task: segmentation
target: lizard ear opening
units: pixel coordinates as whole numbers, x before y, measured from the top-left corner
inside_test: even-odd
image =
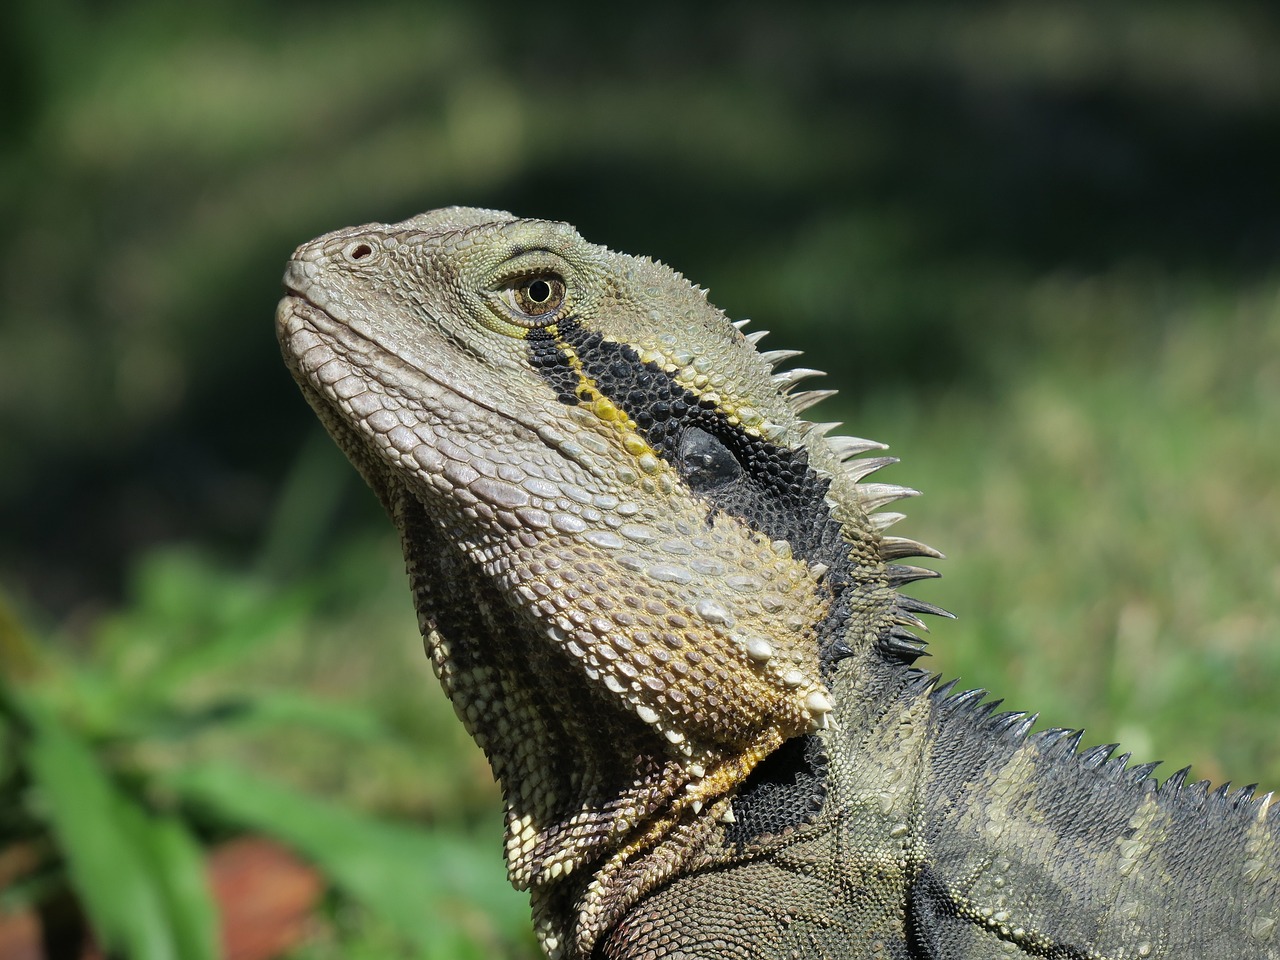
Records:
[[[690,426],[683,431],[677,454],[677,468],[694,492],[703,492],[716,489],[737,480],[744,472],[743,466],[734,454],[718,437],[696,426]]]

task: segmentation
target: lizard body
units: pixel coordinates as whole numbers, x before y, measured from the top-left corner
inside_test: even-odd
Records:
[[[899,590],[936,573],[901,561],[938,552],[886,531],[901,516],[881,508],[916,491],[867,479],[888,462],[879,443],[839,436],[800,415],[829,393],[794,389],[809,370],[774,371],[791,352],[763,353],[696,288],[666,266],[586,243],[569,225],[451,207],[391,225],[373,224],[335,232],[298,248],[289,264],[276,324],[284,355],[305,396],[399,528],[427,653],[460,718],[487,755],[504,792],[508,876],[530,894],[537,935],[550,958],[991,958],[1280,957],[1280,833],[1270,794],[1210,789],[1176,774],[1163,785],[1107,748],[1079,752],[1079,735],[1062,730],[1029,733],[1034,717],[996,713],[977,691],[958,693],[916,668],[918,615],[946,613]]]

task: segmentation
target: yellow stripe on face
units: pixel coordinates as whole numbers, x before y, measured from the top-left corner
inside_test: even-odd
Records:
[[[643,362],[652,363],[671,376],[672,380],[698,398],[711,402],[730,424],[753,436],[762,436],[761,429],[765,421],[765,416],[745,398],[734,395],[733,385],[717,372],[704,373],[698,369],[699,361],[694,357],[684,364],[677,361],[687,359],[647,348],[641,348],[636,351]]]
[[[616,431],[623,449],[635,459],[642,474],[658,478],[661,485],[661,492],[668,493],[676,486],[669,465],[642,436],[635,421],[610,398],[601,391],[598,385],[585,371],[581,360],[573,346],[562,337],[554,325],[545,328],[550,333],[558,349],[562,352],[578,381],[575,392],[583,408],[590,411],[599,421]]]

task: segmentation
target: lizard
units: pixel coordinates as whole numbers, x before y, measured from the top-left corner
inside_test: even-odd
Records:
[[[591,245],[567,224],[453,206],[396,223],[344,228],[299,247],[288,263],[275,325],[285,360],[306,399],[398,527],[426,653],[459,718],[485,753],[503,792],[508,879],[529,894],[535,932],[548,958],[897,958],[1280,958],[1280,834],[1273,796],[1170,776],[1163,783],[1112,746],[1081,750],[1079,730],[1032,730],[1036,716],[996,711],[996,704],[919,669],[921,616],[950,614],[902,591],[938,573],[908,561],[942,554],[889,528],[903,516],[889,507],[917,491],[873,479],[887,448],[801,416],[833,391],[797,389],[811,368],[780,369],[796,352],[757,350],[759,337],[712,305],[707,293],[664,264]]]

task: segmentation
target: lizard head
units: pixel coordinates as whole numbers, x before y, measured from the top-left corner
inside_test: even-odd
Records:
[[[892,562],[931,549],[882,533],[897,516],[875,510],[913,490],[862,481],[890,458],[855,459],[883,446],[851,438],[834,438],[799,414],[828,393],[792,390],[810,370],[773,371],[791,352],[764,354],[694,286],[662,264],[589,245],[569,225],[451,207],[392,225],[374,224],[338,231],[298,248],[289,264],[276,325],[285,358],[307,398],[398,523],[433,664],[463,721],[485,749],[507,796],[508,864],[517,886],[551,884],[610,853],[617,871],[646,851],[730,818],[732,794],[760,761],[789,739],[837,725],[848,706],[833,694],[832,678],[840,661],[912,661],[921,645],[903,629],[924,606],[897,596],[896,585],[932,573]]]

